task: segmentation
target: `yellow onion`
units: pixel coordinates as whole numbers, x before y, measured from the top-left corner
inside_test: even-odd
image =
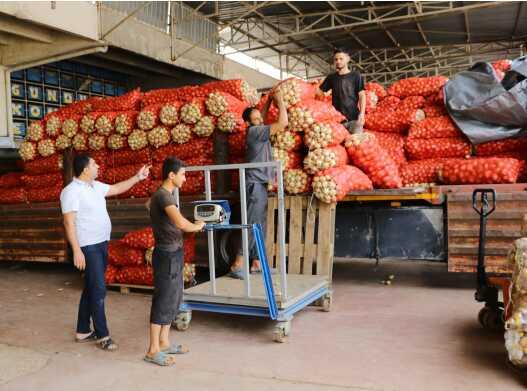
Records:
[[[46,131],[49,136],[54,137],[58,135],[60,131],[62,124],[62,122],[60,118],[56,115],[51,115],[46,121]]]
[[[67,118],[63,123],[62,126],[62,134],[70,138],[74,137],[76,133],[77,135],[78,129],[78,125],[77,120],[71,118]]]
[[[207,109],[209,113],[217,117],[221,115],[227,110],[228,104],[226,100],[222,94],[218,92],[212,92],[208,97],[205,102]]]
[[[314,176],[313,183],[313,192],[316,197],[323,202],[328,203],[336,202],[337,190],[337,185],[331,176],[325,175]]]
[[[300,194],[309,191],[310,177],[304,170],[300,169],[289,169],[284,172],[284,176],[283,178],[284,182],[284,186],[287,193],[292,194]]]
[[[190,126],[185,124],[177,124],[171,131],[172,139],[175,143],[180,144],[186,143],[187,142],[191,140],[192,136],[192,130]]]
[[[167,144],[170,142],[170,138],[168,130],[164,127],[160,126],[158,126],[148,132],[148,138],[149,144],[156,148],[158,148]]]
[[[289,121],[289,129],[298,132],[307,131],[315,122],[311,112],[307,110],[300,107],[291,107],[288,111],[289,117],[288,115]]]
[[[234,114],[230,112],[224,112],[218,119],[218,123],[217,125],[218,129],[224,132],[230,133],[234,131],[237,127],[239,122]]]
[[[68,137],[64,134],[58,136],[55,142],[55,145],[56,149],[60,150],[64,150],[68,148],[72,145],[72,139]]]
[[[107,136],[111,134],[114,127],[112,121],[107,115],[103,114],[97,118],[97,119],[95,123],[95,127],[98,133],[103,136]]]
[[[161,109],[159,115],[160,120],[162,124],[169,126],[172,126],[177,124],[179,120],[178,111],[178,107],[174,104],[172,104],[168,103],[170,104],[165,104]]]
[[[151,110],[142,110],[138,115],[137,120],[137,124],[140,130],[149,130],[151,129],[156,125],[157,121],[157,117],[155,113]]]
[[[20,144],[19,149],[19,153],[22,159],[25,161],[33,160],[36,156],[36,147],[34,143],[27,141],[25,141]]]
[[[148,145],[148,141],[147,134],[145,131],[139,129],[135,129],[128,137],[128,143],[131,149],[134,150],[139,150],[144,148]]]
[[[29,126],[27,131],[27,135],[26,136],[27,140],[32,141],[38,142],[39,141],[44,137],[44,129],[41,122],[39,121],[33,121]]]
[[[337,159],[334,152],[330,150],[322,148],[310,151],[304,160],[304,166],[306,170],[309,174],[314,174],[319,171],[334,167],[335,167],[337,163]]]
[[[80,124],[80,127],[83,132],[88,134],[92,133],[96,130],[95,128],[95,124],[96,118],[94,114],[88,113],[82,117]]]
[[[130,116],[125,113],[124,113],[117,115],[115,119],[115,129],[116,133],[123,135],[129,135],[131,132],[134,126],[133,120]]]
[[[195,264],[184,263],[183,275],[183,279],[185,283],[189,283],[193,282],[196,274]]]
[[[193,130],[196,135],[200,137],[207,137],[211,135],[213,133],[214,129],[214,122],[212,117],[208,116],[204,116],[195,125]]]
[[[98,134],[93,134],[88,137],[88,144],[90,149],[98,151],[103,149],[106,145],[106,139],[107,138],[102,135]]]
[[[49,139],[45,139],[38,142],[38,150],[39,154],[43,157],[48,157],[54,154],[56,150],[55,149],[55,144],[53,140]]]
[[[107,144],[108,148],[115,150],[121,149],[125,146],[126,138],[125,136],[118,134],[113,134],[108,137]]]
[[[188,124],[195,124],[201,119],[202,115],[199,106],[195,103],[190,102],[184,105],[183,105],[180,112],[180,116],[183,121]]]
[[[88,149],[88,137],[87,135],[82,133],[77,133],[79,134],[75,135],[72,141],[73,148],[77,151],[84,151]]]

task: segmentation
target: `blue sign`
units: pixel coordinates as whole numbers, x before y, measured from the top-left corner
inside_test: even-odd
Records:
[[[86,94],[81,93],[77,92],[77,101],[80,101],[88,99],[89,96]]]
[[[64,105],[70,104],[74,102],[74,93],[71,91],[67,91],[63,90],[61,94],[61,104]]]
[[[107,95],[111,96],[115,95],[115,90],[114,85],[109,83],[105,83],[105,92],[104,90],[105,95]]]
[[[12,79],[23,80],[25,78],[25,74],[24,70],[20,70],[18,71],[14,71],[10,74]]]
[[[80,91],[89,91],[89,88],[91,81],[90,79],[82,77],[77,77],[76,80],[76,89]]]
[[[42,69],[40,68],[29,68],[31,69],[27,69],[27,79],[28,81],[37,82],[42,82]]]
[[[43,118],[44,114],[44,110],[43,105],[29,103],[28,106],[28,117],[31,119],[39,119]]]
[[[11,106],[12,110],[12,113],[13,117],[26,117],[25,102],[21,102],[13,101]]]
[[[98,94],[102,94],[103,92],[103,83],[99,81],[92,81],[91,86],[91,92]]]
[[[26,134],[26,125],[25,121],[13,121],[13,132],[15,137],[20,138],[24,138]]]
[[[43,96],[42,87],[33,85],[27,85],[27,99],[30,100],[41,101],[43,100]]]
[[[125,88],[120,86],[116,88],[116,95],[119,96],[124,95],[126,92]]]
[[[44,77],[45,83],[58,86],[59,84],[59,75],[57,71],[51,70],[45,70],[44,73]]]
[[[65,73],[61,73],[60,79],[62,88],[73,89],[75,88],[75,80],[73,75]]]
[[[59,90],[58,89],[46,88],[45,93],[45,98],[46,102],[51,103],[59,104],[60,102]]]
[[[12,83],[11,86],[11,94],[13,98],[17,98],[24,99],[25,97],[25,88],[23,84],[16,83]]]

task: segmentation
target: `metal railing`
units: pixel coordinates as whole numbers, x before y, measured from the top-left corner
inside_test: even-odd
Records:
[[[279,251],[278,258],[278,267],[280,275],[280,291],[282,300],[287,301],[287,278],[285,248],[285,208],[282,165],[278,160],[272,162],[252,163],[185,167],[186,172],[195,172],[200,171],[204,172],[205,188],[205,201],[212,201],[211,180],[211,172],[216,171],[220,171],[239,170],[239,176],[241,219],[241,225],[247,225],[246,170],[256,168],[271,168],[275,170],[277,179],[278,219],[278,247]],[[244,228],[242,231],[242,248],[244,260],[243,267],[245,298],[251,298],[251,277],[249,271],[248,229]],[[217,296],[216,285],[215,256],[214,249],[214,235],[213,231],[207,230],[208,241],[210,288],[209,294],[212,296]],[[176,200],[179,205],[179,193],[176,189]]]

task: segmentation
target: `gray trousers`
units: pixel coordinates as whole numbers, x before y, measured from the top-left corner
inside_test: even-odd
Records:
[[[342,123],[346,128],[350,134],[358,134],[363,132],[363,126],[358,125],[357,121],[355,120],[353,121],[346,121],[342,122]]]
[[[247,224],[255,224],[257,223],[261,224],[265,241],[267,216],[268,198],[267,184],[263,183],[249,182],[246,185],[247,213]],[[253,236],[251,229],[249,232],[249,260],[259,259],[255,238]],[[238,253],[238,254],[243,256],[243,242]]]

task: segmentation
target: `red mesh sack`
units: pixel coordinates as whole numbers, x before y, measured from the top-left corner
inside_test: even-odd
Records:
[[[158,89],[148,92],[143,95],[142,104],[142,108],[150,105],[170,103],[176,101],[186,101],[190,100],[194,98],[201,98],[206,97],[207,91],[199,86],[184,86],[182,87],[166,89]]]
[[[92,107],[92,111],[130,111],[139,110],[141,102],[142,94],[139,89],[135,89],[123,95],[116,97],[112,97],[101,100],[95,100],[91,103]]]
[[[152,267],[145,265],[139,266],[126,266],[121,268],[118,273],[115,280],[119,283],[136,285],[149,286],[153,286],[153,271]]]
[[[228,137],[229,155],[234,156],[245,156],[246,146],[246,129],[244,128],[241,132],[230,135]]]
[[[273,135],[271,140],[273,147],[287,151],[296,151],[302,148],[303,144],[302,137],[297,133],[286,130]]]
[[[268,125],[271,124],[276,123],[278,119],[279,115],[279,112],[273,101],[269,107],[267,114],[264,119],[264,123]],[[269,99],[272,99],[270,95],[266,94],[267,95],[263,95],[255,107],[263,114],[263,110]]]
[[[397,97],[393,96],[387,96],[387,97],[378,102],[377,105],[376,109],[379,111],[385,111],[396,110],[400,104],[401,103],[401,99]]]
[[[77,101],[62,107],[61,110],[68,113],[82,115],[94,110],[92,105],[97,102],[97,103],[103,100],[104,98],[95,96],[84,100]]]
[[[147,148],[138,151],[134,151],[129,149],[124,149],[116,151],[111,151],[108,155],[108,161],[111,166],[121,166],[125,165],[130,164],[130,162],[147,164],[151,162],[150,155],[150,150]]]
[[[376,110],[379,99],[375,93],[371,91],[366,91],[366,105],[365,112],[368,113],[372,112]]]
[[[312,191],[312,176],[307,173],[301,169],[289,169],[284,172],[283,180],[284,184],[285,191],[289,194],[295,195],[305,193]]]
[[[352,163],[366,173],[376,188],[387,189],[398,188],[402,187],[402,182],[397,165],[385,150],[380,145],[374,135],[367,133],[351,135],[346,141],[346,148]]]
[[[506,59],[501,59],[503,60],[498,60],[492,63],[492,67],[496,70],[498,70],[502,72],[506,72],[509,71],[512,63],[510,60]]]
[[[14,204],[25,203],[27,200],[27,195],[26,191],[22,188],[15,188],[11,189],[3,188],[0,191],[0,204]]]
[[[444,94],[443,89],[441,89],[437,92],[432,94],[433,95],[428,96],[426,100],[426,104],[432,104],[443,105],[444,107]]]
[[[106,269],[105,276],[105,280],[106,284],[113,284],[117,282],[117,276],[119,272],[119,268],[116,267],[110,264],[109,264]]]
[[[452,120],[447,116],[440,117],[427,118],[411,125],[408,135],[409,138],[429,139],[432,138],[461,138],[463,135]]]
[[[137,117],[137,125],[139,129],[144,130],[149,130],[153,128],[159,124],[159,113],[163,105],[161,104],[154,104],[145,107],[140,111]]]
[[[183,243],[184,263],[193,263],[195,259],[196,245],[196,243],[195,234],[191,233],[185,233],[184,236]]]
[[[424,184],[432,184],[438,182],[438,172],[446,161],[459,161],[464,159],[426,159],[424,160],[418,160],[409,162],[401,168],[401,175],[404,186],[414,186]]]
[[[41,158],[28,162],[24,162],[24,173],[27,174],[36,175],[62,171],[63,167],[63,159],[62,155],[54,155],[47,158]]]
[[[315,196],[321,201],[327,203],[337,202],[343,199],[348,192],[358,190],[369,190],[374,189],[371,180],[359,168],[352,166],[346,165],[318,172],[313,179],[313,191]]]
[[[418,109],[422,108],[425,104],[426,100],[424,97],[420,96],[410,96],[408,97],[403,99],[400,103],[398,108],[401,109]]]
[[[227,93],[242,101],[248,102],[249,104],[253,105],[257,102],[258,98],[258,94],[256,90],[252,87],[245,81],[240,79],[234,79],[230,80],[224,80],[211,82],[203,84],[200,88],[207,94],[213,91],[218,91]]]
[[[475,154],[478,156],[491,156],[497,154],[509,152],[514,152],[527,151],[527,137],[520,138],[511,138],[507,139],[488,142],[480,144],[475,147]]]
[[[278,90],[282,95],[283,99],[286,106],[288,108],[304,101],[311,100],[315,100],[316,87],[309,83],[299,79],[295,78],[289,78],[277,84],[273,89],[271,95],[274,95]]]
[[[131,198],[145,198],[150,195],[151,181],[150,179],[146,179],[139,182],[126,192],[121,194],[116,197],[119,198],[124,199]]]
[[[27,191],[27,197],[29,201],[34,203],[41,202],[47,202],[58,201],[60,198],[60,194],[62,190],[62,184],[56,185],[49,187],[42,187],[31,189]]]
[[[334,122],[342,122],[346,118],[334,108],[333,105],[315,100],[308,100],[298,103],[297,105],[293,106],[288,109],[289,117],[289,129],[291,130],[300,132],[308,130],[314,123],[327,121]]]
[[[375,93],[375,94],[379,99],[379,100],[384,98],[388,95],[385,89],[381,84],[373,82],[371,82],[365,84],[364,89],[365,91],[369,91]]]
[[[114,184],[128,179],[137,174],[143,165],[142,163],[135,163],[133,164],[129,164],[121,166],[109,167],[106,171],[104,176],[105,182],[110,184]]]
[[[324,148],[310,151],[304,160],[304,169],[310,174],[314,174],[320,171],[335,167],[343,166],[348,163],[348,157],[346,149],[343,146],[340,145],[332,147]],[[290,168],[297,168],[295,167],[287,167]]]
[[[21,181],[26,189],[33,189],[42,187],[44,185],[47,187],[63,185],[63,177],[61,172],[56,173],[47,174],[39,175],[24,175],[21,177]]]
[[[410,127],[412,123],[416,122],[420,119],[424,118],[424,114],[421,110],[407,109],[397,109],[399,110],[387,111],[382,111],[378,110],[365,116],[365,127],[374,131],[393,133],[403,133]]]
[[[333,122],[323,122],[321,123],[316,123],[305,133],[304,140],[307,147],[312,150],[332,146],[340,145],[346,138],[350,134],[342,124]]]
[[[212,115],[218,117],[227,112],[236,113],[242,113],[247,106],[247,104],[243,102],[228,93],[216,91],[209,94],[205,102],[208,112]]]
[[[115,120],[119,113],[114,111],[110,112],[101,113],[98,117],[95,122],[95,128],[98,134],[105,136],[107,136],[114,132],[115,126]]]
[[[297,168],[302,168],[302,157],[303,157],[300,153],[293,151],[287,151],[276,148],[272,148],[272,156],[274,161],[281,161],[283,170]]]
[[[375,132],[369,130],[365,130],[366,134],[367,133],[373,134],[376,138],[380,146],[383,147],[388,154],[394,161],[399,168],[406,163],[406,159],[404,150],[404,146],[405,142],[404,137],[398,134],[393,133],[389,133]]]
[[[387,89],[388,94],[403,98],[414,95],[427,96],[433,94],[447,83],[448,78],[441,76],[433,76],[431,77],[415,77],[399,80],[392,85]]]
[[[10,172],[12,173],[7,173],[3,175],[0,175],[0,189],[9,188],[21,187],[23,183],[21,179],[23,173],[19,172]]]
[[[123,112],[119,112],[115,118],[114,125],[115,123],[115,131],[119,134],[125,136],[129,135],[135,127],[137,122],[137,117],[139,113],[138,111],[125,111]]]
[[[428,104],[428,103],[424,106],[423,110],[425,113],[426,118],[439,117],[448,115],[448,113],[446,109],[443,105],[435,104]]]
[[[438,177],[442,183],[455,185],[460,184],[495,184],[516,183],[520,171],[521,165],[519,160],[508,158],[474,158],[456,162],[445,162],[439,172]]]
[[[405,149],[410,159],[415,160],[419,160],[435,158],[462,158],[470,155],[471,150],[471,146],[468,142],[461,138],[441,138],[437,139],[406,139]]]
[[[126,234],[120,241],[121,243],[130,247],[135,248],[146,250],[155,246],[153,231],[151,227],[145,227],[145,228],[133,231]]]
[[[118,266],[120,267],[124,266],[141,265],[145,263],[144,256],[144,252],[142,249],[134,248],[125,245],[119,241],[115,240],[110,240],[108,247],[108,260],[110,265]]]

